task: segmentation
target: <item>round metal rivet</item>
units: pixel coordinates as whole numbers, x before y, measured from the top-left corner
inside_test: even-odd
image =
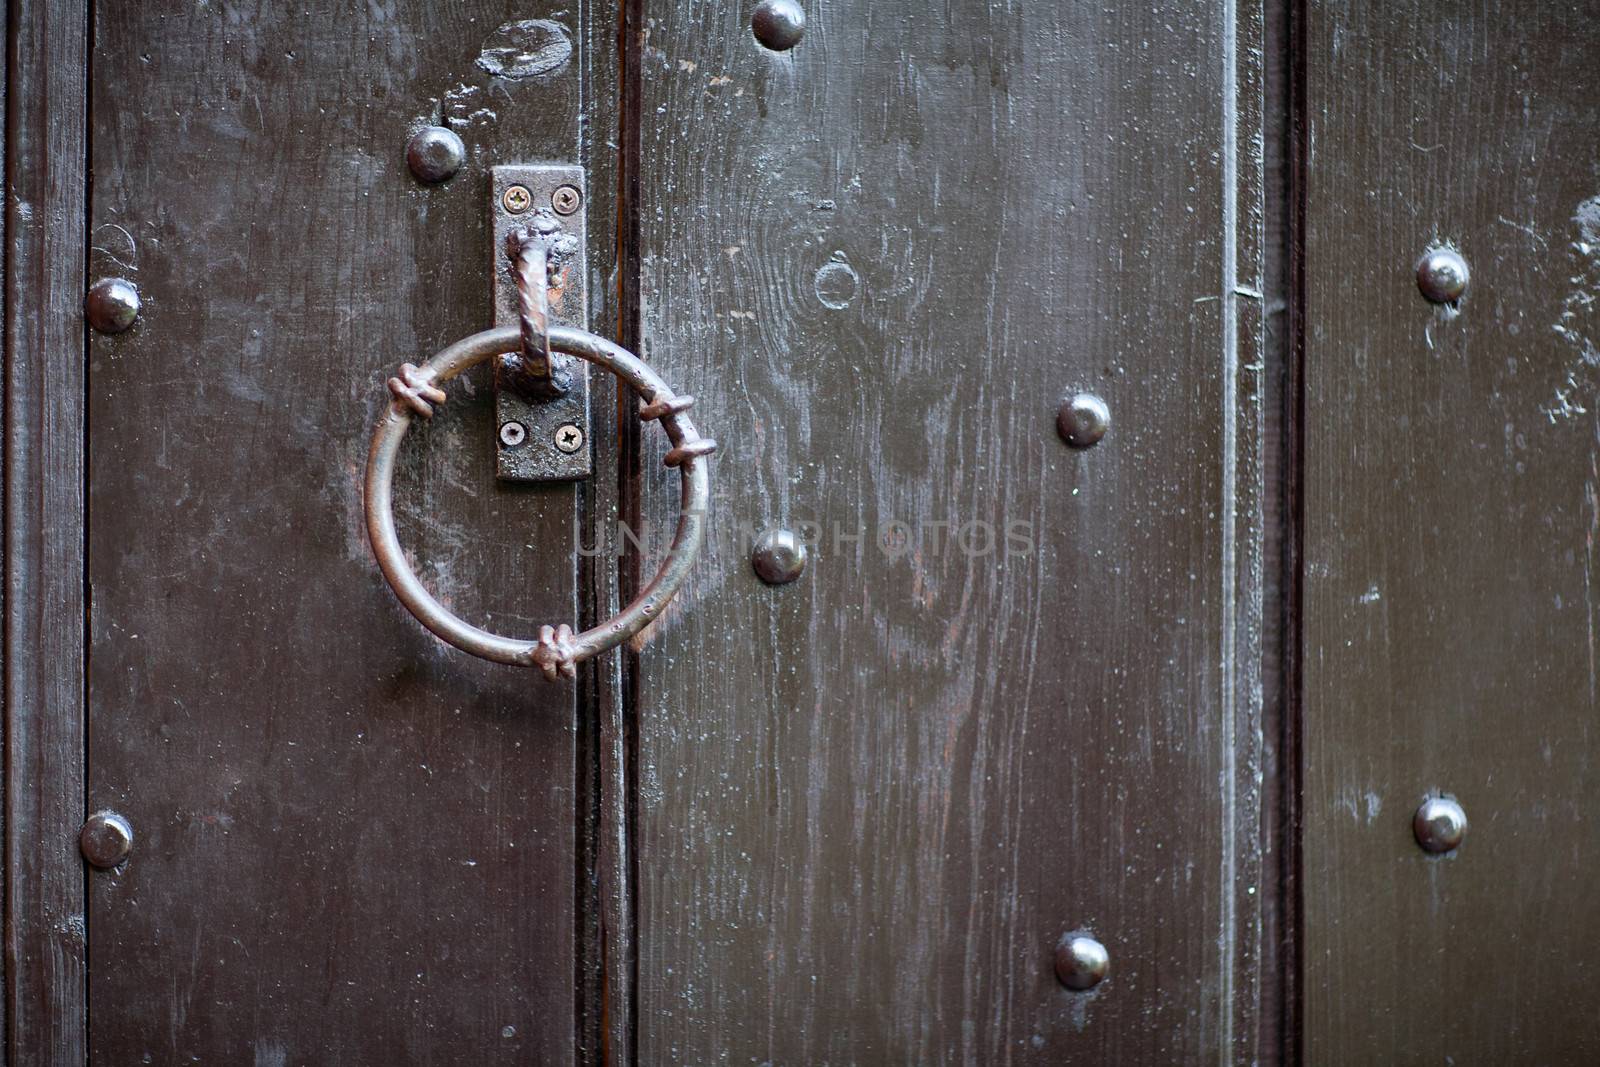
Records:
[[[418,130],[407,143],[406,156],[409,169],[419,181],[430,184],[443,182],[454,176],[465,162],[466,150],[461,138],[452,130],[437,126],[429,126]]]
[[[515,447],[523,443],[527,435],[526,429],[520,422],[510,421],[500,426],[499,437],[502,444],[507,447]]]
[[[763,46],[774,51],[786,51],[796,46],[803,37],[805,28],[805,12],[796,0],[762,0],[752,15],[751,24],[754,35]]]
[[[766,531],[755,543],[752,555],[752,565],[757,575],[766,583],[776,585],[792,582],[802,574],[807,562],[808,552],[804,541],[791,531],[782,529]]]
[[[1426,298],[1435,303],[1455,303],[1461,299],[1470,281],[1470,272],[1466,261],[1456,250],[1449,248],[1437,248],[1427,252],[1417,264],[1416,273],[1419,289]]]
[[[1068,445],[1079,449],[1092,447],[1102,439],[1110,427],[1111,417],[1108,406],[1100,397],[1090,393],[1079,393],[1067,399],[1058,412],[1057,425],[1059,434]]]
[[[584,435],[582,429],[575,424],[564,424],[555,430],[554,439],[555,445],[561,452],[569,454],[576,453],[584,444]]]
[[[1413,829],[1418,844],[1429,853],[1444,853],[1452,851],[1460,845],[1467,829],[1467,820],[1464,810],[1454,798],[1440,796],[1426,799],[1414,814]]]
[[[136,322],[140,308],[140,298],[135,285],[125,279],[113,277],[100,280],[90,288],[85,298],[84,309],[89,324],[97,331],[110,334],[124,332]]]
[[[1090,989],[1099,984],[1106,976],[1109,970],[1109,955],[1104,945],[1095,938],[1082,934],[1068,934],[1063,937],[1056,950],[1054,965],[1056,975],[1061,983],[1071,989],[1082,991]]]
[[[101,869],[113,868],[125,861],[130,854],[133,841],[133,829],[122,815],[106,809],[91,815],[81,828],[79,841],[82,854],[91,865]]]
[[[512,185],[506,189],[502,196],[502,203],[506,210],[513,214],[519,214],[528,210],[532,203],[532,197],[530,191],[523,185]]]
[[[569,184],[558,187],[552,194],[551,201],[553,210],[559,215],[566,216],[576,213],[582,202],[582,196],[580,190],[574,186]]]

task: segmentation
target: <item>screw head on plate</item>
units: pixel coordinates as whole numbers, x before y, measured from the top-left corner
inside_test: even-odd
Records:
[[[502,444],[507,447],[516,447],[525,441],[527,434],[526,428],[521,423],[514,421],[508,421],[500,426],[499,433],[499,438]]]
[[[752,30],[759,43],[772,51],[786,51],[796,46],[803,37],[805,28],[805,12],[796,0],[762,0],[753,13],[751,21]]]
[[[1426,851],[1437,854],[1453,851],[1461,844],[1467,829],[1467,819],[1463,809],[1455,799],[1441,796],[1428,798],[1416,811],[1413,821],[1413,831],[1419,845]]]
[[[443,182],[454,176],[461,169],[466,157],[465,147],[461,139],[454,131],[444,127],[428,126],[417,131],[407,144],[406,156],[409,169],[419,181],[431,184]]]
[[[135,324],[141,304],[137,288],[125,279],[113,277],[99,280],[89,289],[84,302],[85,315],[92,328],[99,332],[111,334],[124,332]]]
[[[133,840],[133,830],[128,821],[116,811],[104,810],[90,816],[81,828],[79,841],[81,853],[90,864],[101,869],[115,868],[129,857]]]
[[[785,529],[776,529],[765,532],[755,543],[752,554],[752,565],[757,575],[766,583],[776,585],[792,582],[802,574],[807,564],[808,551],[804,541],[793,532]]]
[[[575,453],[582,448],[584,441],[584,435],[582,429],[575,424],[568,423],[558,427],[554,435],[554,444],[561,452],[569,454]]]
[[[1453,248],[1438,248],[1428,251],[1417,264],[1416,273],[1419,289],[1426,298],[1435,303],[1455,303],[1461,299],[1470,281],[1470,271],[1464,258]]]
[[[1055,952],[1054,969],[1059,981],[1070,989],[1082,991],[1090,989],[1099,984],[1107,975],[1109,968],[1109,955],[1104,945],[1096,939],[1085,934],[1068,934],[1063,937]]]
[[[1069,397],[1060,408],[1057,418],[1057,427],[1060,435],[1067,444],[1075,448],[1084,449],[1094,446],[1102,439],[1110,427],[1111,417],[1108,406],[1101,398],[1091,393],[1083,392]]]
[[[578,188],[569,184],[565,184],[558,187],[552,194],[551,201],[552,207],[557,214],[567,216],[576,212],[582,203],[582,195]]]
[[[532,203],[532,197],[530,192],[526,187],[519,184],[514,184],[507,188],[502,195],[502,203],[506,210],[513,214],[520,214],[527,211]]]

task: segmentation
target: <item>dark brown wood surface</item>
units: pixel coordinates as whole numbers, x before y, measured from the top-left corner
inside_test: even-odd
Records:
[[[361,475],[387,374],[491,323],[484,194],[492,163],[574,159],[594,148],[595,232],[610,228],[611,147],[580,139],[584,63],[615,67],[615,19],[580,22],[578,9],[507,4],[97,5],[92,101],[92,273],[125,273],[141,286],[146,310],[131,334],[91,344],[88,564],[91,593],[89,804],[124,811],[139,837],[125,869],[90,875],[90,1046],[95,1062],[420,1063],[561,1062],[575,1058],[575,995],[592,996],[594,887],[575,865],[594,827],[577,758],[576,688],[474,660],[439,643],[402,610],[372,562],[361,517]],[[486,373],[455,386],[443,412],[406,442],[397,500],[402,538],[426,583],[454,610],[489,628],[526,635],[578,612],[575,488],[497,486]],[[503,22],[542,18],[549,48],[571,39],[580,54],[534,79],[492,78],[475,64]],[[417,124],[455,119],[470,162],[448,185],[423,187],[406,170],[403,147]],[[591,248],[592,292],[613,270],[608,241]]]
[[[1595,542],[1600,523],[1600,183],[1595,20],[1571,7],[1069,6],[810,0],[801,46],[776,55],[752,39],[748,5],[661,0],[604,4],[99,4],[13,3],[6,25],[5,1063],[998,1063],[1243,1061],[1581,1063],[1600,1057],[1592,1000],[1596,668]],[[490,165],[548,159],[587,165],[591,317],[699,399],[696,421],[720,441],[711,539],[685,593],[636,644],[558,687],[448,650],[402,610],[373,565],[361,518],[361,472],[387,374],[492,320],[484,195]],[[608,615],[656,564],[679,497],[659,442],[602,374],[594,383],[596,476],[582,487],[497,485],[487,374],[474,374],[406,445],[398,495],[402,539],[425,581],[469,620],[510,632]],[[406,137],[425,121],[455,124],[471,160],[450,184],[419,186],[404,167]],[[83,287],[109,274],[136,281],[146,306],[131,334],[84,339]],[[813,537],[809,570],[793,586],[765,587],[750,570],[749,535],[779,525]],[[1090,995],[1063,990],[1050,970],[1057,939],[1082,928],[1108,944],[1112,976]],[[1428,305],[1412,277],[1418,255],[1437,242],[1461,247],[1474,278],[1459,309]],[[1457,855],[1428,857],[1411,836],[1416,804],[1436,792],[1459,797],[1473,824]],[[128,865],[86,871],[75,838],[87,811],[121,810],[138,836]],[[1096,449],[1070,451],[1053,427],[1060,399],[1081,388],[1106,397],[1114,427]],[[545,73],[494,78],[476,62],[526,19]],[[651,548],[625,557],[621,517]]]
[[[1086,8],[836,0],[808,3],[806,39],[791,54],[766,53],[750,36],[744,4],[645,3],[640,178],[644,355],[699,400],[700,423],[724,445],[715,465],[715,537],[670,616],[641,642],[638,690],[638,1057],[644,1063],[1188,1062],[1255,1057],[1260,725],[1261,28],[1257,14],[1228,5]],[[805,523],[821,529],[808,574],[782,589],[759,585],[738,529]],[[1113,975],[1091,996],[1065,991],[1050,972],[1057,939],[1085,927],[1109,945]],[[1115,427],[1095,450],[1069,452],[1053,428],[1060,398],[1080,388],[1106,397]],[[655,532],[671,524],[671,478],[652,439],[642,487]],[[975,520],[1000,530],[998,551],[964,550],[952,533]],[[897,521],[911,526],[909,553],[884,552],[877,539]],[[1031,551],[1006,553],[1006,524],[1026,524]]]
[[[1305,799],[1305,1011],[1308,1060],[1315,1063],[1591,1063],[1600,1058],[1600,1017],[1593,1011],[1600,916],[1593,885],[1600,863],[1600,822],[1594,817],[1597,748],[1595,542],[1600,523],[1596,387],[1600,379],[1600,174],[1594,148],[1600,113],[1595,74],[1600,24],[1583,5],[1327,4],[1311,5],[1307,30],[1304,593]],[[1425,303],[1412,276],[1416,260],[1435,241],[1459,246],[1473,275],[1459,314]],[[1457,855],[1431,858],[1414,844],[1410,821],[1420,801],[1436,792],[1458,797],[1471,827]]]
[[[6,857],[4,981],[8,1063],[81,1063],[85,1053],[85,893],[76,835],[84,817],[84,604],[82,531],[84,516],[84,345],[81,306],[85,257],[85,153],[84,76],[89,28],[82,3],[43,2],[12,6],[8,29],[5,212],[5,703]]]

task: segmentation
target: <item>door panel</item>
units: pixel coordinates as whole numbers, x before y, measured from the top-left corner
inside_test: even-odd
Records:
[[[89,805],[123,811],[138,835],[131,861],[90,878],[90,1040],[97,1062],[547,1062],[573,1059],[578,915],[575,691],[469,658],[435,640],[402,610],[371,560],[360,509],[368,440],[394,369],[492,323],[485,196],[492,163],[580,159],[581,62],[615,63],[613,24],[506,3],[97,5],[91,102],[93,272],[134,277],[146,304],[132,333],[91,342],[89,376]],[[450,404],[406,442],[397,491],[400,533],[425,583],[473,623],[518,634],[575,615],[575,487],[496,485],[489,379],[481,374],[452,387]],[[539,78],[492,78],[475,63],[502,23],[532,17],[578,53]],[[405,169],[409,133],[428,121],[452,124],[468,144],[469,164],[448,184],[423,187]]]
[[[1600,863],[1600,825],[1592,816],[1596,756],[1595,607],[1597,500],[1596,344],[1600,344],[1600,176],[1592,146],[1600,118],[1594,75],[1600,25],[1573,5],[1460,6],[1401,3],[1376,8],[1314,3],[1307,22],[1304,588],[1306,1036],[1312,1062],[1592,1063],[1600,1052],[1592,970],[1600,929],[1592,882]],[[1413,266],[1430,245],[1459,247],[1472,273],[1459,309],[1429,304],[1419,292]],[[1456,853],[1430,856],[1417,846],[1410,823],[1420,801],[1443,793],[1457,798],[1470,826]]]
[[[724,443],[716,465],[715,537],[675,609],[642,643],[639,668],[639,1055],[641,1062],[1173,1062],[1253,1056],[1261,872],[1256,799],[1259,765],[1261,187],[1260,12],[1232,7],[941,5],[855,0],[808,4],[806,37],[791,53],[767,52],[752,38],[744,5],[646,0],[640,165],[644,354],[698,395],[704,422]],[[768,589],[752,573],[747,532],[805,524],[821,536],[799,581]],[[1091,995],[1062,989],[1050,969],[1057,938],[1084,927],[1110,947],[1111,977]],[[1077,389],[1105,398],[1114,424],[1099,446],[1077,453],[1056,436],[1057,405]],[[652,529],[671,529],[671,476],[651,451],[642,469]]]

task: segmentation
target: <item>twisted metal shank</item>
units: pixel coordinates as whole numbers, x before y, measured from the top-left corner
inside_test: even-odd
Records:
[[[553,276],[560,271],[560,261],[576,249],[576,238],[564,232],[552,213],[540,210],[530,224],[513,231],[507,238],[506,246],[518,292],[521,345],[520,352],[504,355],[499,362],[506,384],[530,401],[546,401],[565,394],[572,386],[572,372],[552,352],[549,335],[549,292]]]

